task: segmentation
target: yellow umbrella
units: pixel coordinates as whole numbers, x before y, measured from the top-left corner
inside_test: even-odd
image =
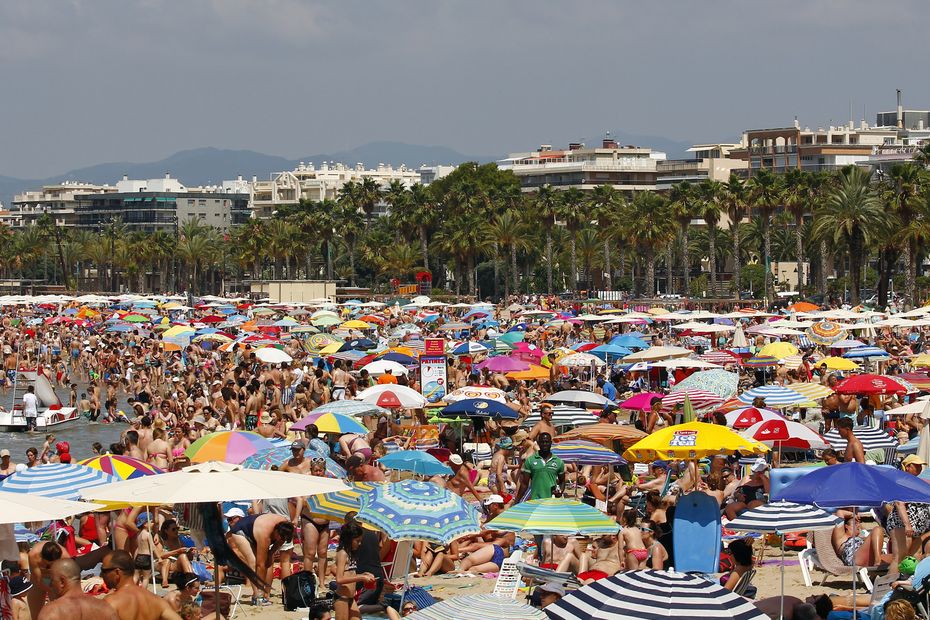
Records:
[[[521,371],[516,371],[508,373],[505,376],[510,379],[519,380],[547,380],[549,377],[549,371],[544,367],[536,365],[531,365],[529,369]]]
[[[757,353],[757,355],[768,356],[780,359],[795,355],[799,353],[799,349],[793,344],[786,342],[773,342],[761,348]]]
[[[827,368],[832,370],[849,371],[859,369],[859,365],[851,360],[835,356],[831,356],[822,359],[814,364],[819,367],[821,364],[825,364]]]
[[[350,329],[371,329],[371,325],[363,321],[357,320],[350,320],[341,324],[339,328]]]
[[[768,447],[757,441],[744,437],[724,426],[699,422],[691,422],[686,424],[674,425],[655,432],[636,443],[623,453],[623,457],[630,461],[640,462],[658,460],[695,460],[718,454],[730,454],[738,451],[743,455],[752,454],[759,455],[769,451]]]
[[[648,313],[656,316],[667,314],[669,313],[669,310],[659,307],[649,308]]]
[[[325,355],[331,355],[338,352],[343,345],[343,342],[337,342],[328,345],[319,351],[320,354]]]
[[[919,355],[915,357],[910,360],[910,365],[913,367],[930,367],[930,354],[925,353]]]
[[[812,401],[824,398],[831,395],[834,391],[830,388],[821,384],[808,382],[810,383],[795,383],[785,386],[801,394]]]
[[[172,327],[163,333],[163,338],[170,338],[181,335],[188,334],[192,334],[196,332],[195,329],[188,326],[181,325],[177,325]]]
[[[177,302],[169,302],[162,305],[162,309],[167,310],[171,310],[176,309],[182,307],[180,306],[182,305]]]

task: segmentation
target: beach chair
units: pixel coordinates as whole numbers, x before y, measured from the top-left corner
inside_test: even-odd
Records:
[[[747,591],[752,583],[752,581],[755,576],[757,571],[753,568],[742,575],[734,588],[733,592],[741,596],[747,597]],[[754,598],[754,594],[753,596],[747,598]],[[753,589],[753,594],[756,592]]]
[[[852,578],[854,574],[858,573],[858,577],[869,592],[873,591],[873,585],[868,573],[869,569],[874,569],[878,567],[854,567],[846,566],[838,556],[832,544],[832,529],[812,532],[813,542],[813,547],[801,551],[799,555],[799,562],[806,587],[812,587],[811,570],[816,567],[825,573],[821,585],[828,576],[845,577]]]
[[[522,559],[522,551],[518,550],[512,553],[510,557],[506,558],[503,562],[496,581],[492,594],[499,597],[506,598],[515,598],[521,582],[520,574],[515,564]]]
[[[561,572],[550,569],[543,568],[522,562],[516,562],[516,567],[520,574],[525,579],[529,579],[535,582],[546,583],[554,583],[560,585],[567,590],[581,588],[583,584],[574,574],[567,572]]]

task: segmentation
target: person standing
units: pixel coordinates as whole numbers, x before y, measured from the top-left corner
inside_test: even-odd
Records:
[[[84,594],[81,585],[80,568],[73,559],[60,559],[51,564],[49,576],[49,586],[56,599],[43,606],[37,616],[38,620],[119,620],[119,616],[106,602]]]
[[[38,399],[34,392],[35,392],[34,386],[30,385],[23,397],[23,412],[26,419],[27,427],[27,431],[33,431],[36,427],[36,419],[38,415]]]
[[[565,469],[564,462],[558,457],[552,454],[552,436],[548,433],[543,432],[538,435],[537,442],[539,449],[524,462],[522,470],[523,474],[521,486],[521,492],[528,488],[530,491],[529,500],[550,498],[554,496],[561,497],[565,482]]]

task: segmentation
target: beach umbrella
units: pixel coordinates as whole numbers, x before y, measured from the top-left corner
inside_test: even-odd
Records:
[[[742,361],[742,365],[749,368],[760,368],[773,367],[778,365],[778,361],[775,357],[764,355],[756,355]]]
[[[723,401],[733,397],[737,394],[739,374],[719,369],[696,372],[678,383],[671,389],[672,393],[693,389],[712,393],[720,396]]]
[[[790,389],[799,393],[811,401],[817,400],[825,398],[833,393],[832,389],[820,383],[806,382],[794,383],[787,385]]]
[[[382,483],[358,482],[347,482],[347,488],[340,490],[314,495],[307,498],[308,509],[313,516],[341,523],[345,522],[345,515],[350,512],[359,512],[361,496],[369,492]]]
[[[210,461],[222,461],[228,463],[240,463],[246,458],[261,450],[265,450],[275,446],[270,441],[257,433],[249,431],[217,431],[201,437],[189,446],[184,453],[193,463],[204,463]]]
[[[291,334],[307,333],[314,334],[319,333],[319,329],[311,325],[296,325],[289,330]]]
[[[795,480],[790,484],[773,493],[773,500],[782,500],[826,508],[835,508],[851,506],[878,506],[896,501],[922,503],[930,503],[930,485],[916,476],[890,467],[871,466],[855,462],[847,462],[828,467],[817,468]]]
[[[847,339],[849,340],[844,340],[834,343],[829,347],[832,349],[849,349],[863,347],[867,346],[866,344],[858,340],[852,339]]]
[[[920,390],[930,390],[930,377],[926,373],[914,372],[907,373],[902,373],[898,375],[894,375],[895,380],[899,382],[905,381]]]
[[[926,368],[930,367],[930,353],[923,353],[912,358],[909,362],[910,366],[916,368]]]
[[[547,380],[549,377],[549,370],[541,366],[530,364],[530,368],[526,370],[510,372],[505,375],[508,379],[528,381],[533,380]]]
[[[641,462],[659,460],[695,460],[719,454],[728,454],[739,452],[744,456],[765,454],[770,449],[760,442],[743,437],[727,427],[699,422],[690,422],[685,424],[669,426],[654,432],[629,448],[622,456],[629,461]]]
[[[31,492],[11,492],[7,490],[0,490],[0,524],[26,523],[52,521],[105,508],[104,505],[45,496]]]
[[[514,409],[505,404],[495,400],[485,399],[463,399],[445,407],[442,411],[443,416],[458,416],[465,415],[471,417],[475,417],[514,420],[519,419],[519,413]]]
[[[663,396],[661,411],[666,412],[674,412],[678,406],[683,407],[687,398],[697,413],[703,413],[712,410],[724,402],[725,398],[715,393],[705,390],[684,388]]]
[[[609,344],[630,349],[644,350],[649,348],[649,343],[639,337],[629,334],[622,334],[614,337],[609,342]]]
[[[412,366],[418,364],[419,361],[417,357],[393,351],[389,351],[379,357],[380,360],[394,362],[406,366]]]
[[[738,363],[740,358],[736,355],[724,350],[717,350],[715,351],[708,351],[700,355],[698,359],[711,363],[719,365],[724,365]]]
[[[773,532],[781,537],[782,560],[780,568],[781,576],[781,606],[779,617],[784,618],[784,581],[785,563],[784,534],[793,532],[808,531],[831,530],[841,523],[842,519],[811,505],[805,505],[781,501],[762,505],[746,511],[727,524],[727,529],[737,531],[760,532]]]
[[[715,581],[706,580],[703,576],[683,573],[649,570],[622,571],[613,576],[601,579],[569,593],[560,600],[546,607],[544,611],[551,620],[657,620],[661,618],[694,618],[748,620],[767,620],[768,616],[754,606],[751,601],[728,590]]]
[[[743,435],[772,447],[807,450],[816,450],[827,449],[830,445],[826,439],[805,425],[786,419],[771,419],[758,422],[742,432]]]
[[[619,454],[600,444],[585,440],[566,440],[553,444],[552,453],[566,463],[577,463],[587,465],[616,464],[625,462]]]
[[[275,447],[259,451],[243,460],[240,465],[246,469],[258,469],[269,470],[273,466],[280,466],[292,457],[291,442],[287,442],[283,445],[276,445]],[[327,476],[334,478],[344,479],[347,475],[345,470],[331,458],[308,447],[305,453],[306,458],[325,458]]]
[[[853,436],[857,437],[862,444],[864,451],[893,448],[898,446],[897,440],[881,429],[876,429],[866,426],[857,426],[853,428]],[[834,429],[824,435],[824,439],[836,450],[845,450],[847,446],[847,441],[841,438],[837,429]]]
[[[344,343],[343,348],[345,350],[353,350],[366,351],[374,349],[378,346],[377,343],[367,338],[355,338]]]
[[[427,400],[422,394],[406,386],[391,384],[371,386],[358,394],[355,399],[387,408],[422,408],[426,406]]]
[[[444,398],[446,402],[451,403],[466,399],[473,399],[478,398],[496,400],[502,403],[506,402],[505,393],[498,388],[471,386],[466,386],[453,391]]]
[[[604,344],[587,350],[590,354],[603,360],[616,359],[622,358],[632,353],[631,349],[609,344]]]
[[[402,375],[406,376],[408,372],[407,368],[400,364],[389,360],[379,359],[363,366],[361,370],[367,370],[370,375],[375,376],[380,376],[386,374],[389,369],[392,375]]]
[[[289,363],[293,361],[293,358],[285,352],[276,348],[268,346],[260,348],[255,351],[256,358],[265,363],[273,364],[278,363]]]
[[[526,335],[524,331],[520,330],[521,331],[510,331],[498,337],[498,339],[516,348],[515,345],[523,341]]]
[[[473,355],[482,353],[486,353],[490,350],[483,345],[477,342],[470,341],[468,342],[464,342],[456,346],[452,349],[451,354],[456,356],[469,355]]]
[[[820,345],[830,345],[846,338],[846,332],[840,324],[830,321],[825,320],[813,324],[806,330],[806,334],[809,340]]]
[[[887,358],[891,357],[889,353],[880,348],[871,346],[864,346],[851,349],[842,355],[843,358],[850,359],[862,359],[883,358]]]
[[[725,415],[727,426],[737,430],[747,429],[754,425],[767,420],[777,420],[784,419],[780,413],[765,408],[747,407],[744,407],[727,412]]]
[[[558,365],[571,368],[584,368],[593,366],[600,367],[605,365],[605,362],[596,356],[589,353],[573,353],[558,360]]]
[[[576,405],[584,407],[599,408],[603,408],[609,405],[615,405],[614,402],[602,395],[593,392],[581,390],[563,390],[550,395],[545,398],[546,402],[564,404]]]
[[[421,540],[445,545],[463,536],[481,532],[479,513],[461,497],[432,483],[413,480],[406,480],[400,482],[377,486],[370,492],[361,497],[360,508],[356,517],[358,521],[372,525],[385,532],[390,540]]]
[[[632,445],[646,437],[645,433],[634,426],[623,424],[596,423],[575,428],[558,436],[557,441],[576,439],[584,439],[603,444],[618,441],[625,446]]]
[[[825,365],[829,370],[850,371],[859,369],[859,365],[849,359],[835,356],[831,356],[822,359],[816,362],[816,366]]]
[[[751,404],[756,398],[760,397],[765,400],[765,405],[769,407],[776,407],[787,406],[807,401],[809,399],[798,392],[787,387],[774,385],[766,385],[751,389],[738,396],[738,400],[747,404]]]
[[[594,535],[617,534],[620,528],[618,523],[594,507],[576,500],[557,498],[550,498],[526,501],[516,504],[485,524],[486,529],[501,531],[522,532],[538,535]]]
[[[172,338],[182,336],[192,336],[196,331],[194,328],[186,325],[176,325],[171,327],[162,334],[163,339]]]
[[[598,422],[598,417],[585,409],[569,405],[554,405],[553,410],[552,423],[556,428],[570,426],[574,427],[594,424]],[[541,417],[537,407],[523,422],[522,426],[530,428],[540,421]]]
[[[892,377],[874,374],[860,374],[849,377],[838,382],[834,388],[837,393],[846,394],[879,395],[908,393],[908,389],[905,385],[897,381]]]
[[[799,353],[799,349],[794,345],[788,342],[781,341],[779,342],[773,342],[764,346],[759,350],[758,354],[762,356],[768,356],[780,359]]]
[[[693,351],[687,348],[670,346],[655,346],[632,354],[623,358],[623,362],[628,363],[656,361],[671,359],[682,357],[688,357],[692,355]]]
[[[517,371],[525,370],[529,368],[529,363],[507,356],[495,356],[481,362],[475,366],[475,370],[482,370],[486,368],[491,372],[499,372],[503,373]]]
[[[328,433],[341,434],[350,433],[366,435],[369,429],[354,418],[343,414],[328,412],[319,413],[315,410],[291,426],[290,430],[304,430],[311,424],[316,425],[320,433]]]
[[[401,450],[387,455],[377,460],[384,468],[400,471],[405,471],[427,476],[441,475],[441,476],[454,474],[452,470],[433,456],[424,451],[416,450]]]
[[[58,499],[75,501],[81,498],[81,490],[114,482],[115,478],[96,469],[77,464],[51,463],[39,465],[10,475],[0,481],[0,491],[11,493],[20,493]]]
[[[651,403],[653,398],[663,398],[665,395],[661,393],[651,392],[642,392],[631,397],[625,400],[618,405],[619,408],[628,410],[639,411],[649,411],[651,408]]]
[[[164,473],[164,471],[144,461],[125,455],[106,454],[89,458],[76,463],[100,471],[113,477],[117,480],[125,480]]]
[[[460,618],[466,618],[470,620],[544,620],[548,617],[544,612],[514,599],[492,594],[478,594],[474,595],[453,596],[440,601],[406,616],[410,620],[450,620]]]
[[[111,333],[125,333],[133,331],[138,328],[131,325],[125,324],[113,324],[106,327],[105,331]]]
[[[372,404],[360,401],[350,400],[343,400],[341,401],[332,401],[316,407],[312,412],[313,414],[334,413],[350,416],[365,416],[363,415],[375,416],[390,413],[388,409]],[[290,430],[301,430],[292,426]],[[297,422],[298,423],[302,422],[303,418]],[[305,428],[304,424],[301,428]]]
[[[330,327],[341,323],[341,319],[337,316],[325,315],[321,315],[323,316],[311,317],[310,321],[314,326],[321,327]]]

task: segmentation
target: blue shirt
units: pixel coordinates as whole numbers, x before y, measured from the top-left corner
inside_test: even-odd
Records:
[[[617,396],[617,390],[615,386],[609,381],[605,381],[601,388],[604,396],[610,400],[615,401]]]

